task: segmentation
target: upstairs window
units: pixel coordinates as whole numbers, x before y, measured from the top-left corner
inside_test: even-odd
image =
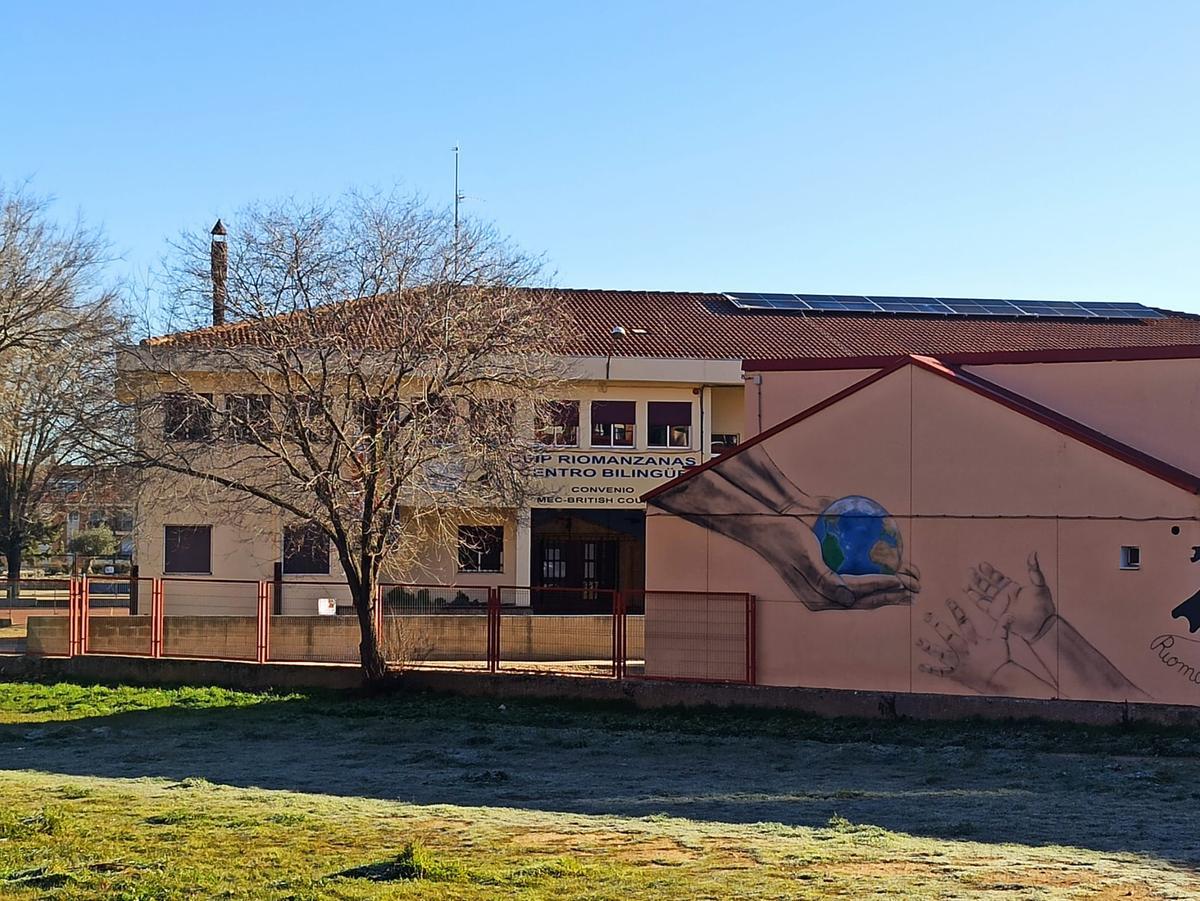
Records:
[[[552,402],[544,412],[537,428],[537,440],[545,446],[571,448],[579,446],[579,420],[580,408],[578,400]]]
[[[164,437],[171,440],[208,440],[212,438],[213,430],[213,394],[193,394],[172,393],[164,396]]]
[[[458,532],[459,539],[458,558],[458,572],[463,573],[499,573],[503,571],[503,526],[460,526]]]
[[[283,533],[282,567],[284,574],[330,574],[330,544],[328,536],[318,524],[309,522],[290,525],[286,526]]]
[[[226,434],[229,440],[239,443],[251,443],[258,442],[270,437],[272,429],[271,420],[271,399],[269,395],[255,394],[231,394],[225,396]]]
[[[593,401],[591,405],[591,443],[593,447],[633,447],[636,421],[636,404],[632,401]]]
[[[688,402],[648,402],[648,443],[650,447],[667,448],[691,448],[692,403]]]
[[[290,439],[298,441],[302,438],[311,443],[318,443],[328,441],[330,437],[329,423],[321,398],[307,395],[296,395],[287,398],[285,416],[285,432]]]
[[[164,569],[165,574],[211,574],[211,525],[196,525],[180,526],[166,525],[165,530]]]

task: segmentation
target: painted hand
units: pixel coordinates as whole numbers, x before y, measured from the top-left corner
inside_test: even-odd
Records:
[[[773,561],[786,560],[785,566],[775,565],[796,596],[811,610],[853,609],[868,610],[885,606],[910,605],[914,595],[920,591],[919,571],[911,562],[893,574],[852,575],[835,573],[824,561],[820,543],[813,531],[799,520],[792,520],[793,527],[788,529],[786,550],[767,558]]]
[[[934,663],[918,665],[921,672],[949,678],[980,693],[992,693],[1002,690],[1000,674],[1012,661],[1009,645],[1010,620],[1006,617],[996,621],[989,620],[978,629],[960,605],[949,598],[945,603],[950,615],[950,622],[946,624],[930,611],[923,616],[941,642],[931,642],[918,637],[916,646],[933,659]]]
[[[1040,565],[1036,552],[1031,552],[1027,560],[1029,588],[1018,584],[984,561],[972,569],[966,589],[967,596],[995,622],[1008,621],[1014,633],[1030,642],[1038,638],[1056,612],[1055,604]]]

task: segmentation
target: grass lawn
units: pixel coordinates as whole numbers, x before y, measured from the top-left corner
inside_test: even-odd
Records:
[[[1190,828],[1200,791],[1200,736],[1174,729],[1095,729],[1028,724],[932,724],[831,721],[792,715],[708,710],[639,712],[616,705],[505,702],[432,696],[358,698],[328,694],[252,694],[213,689],[154,689],[0,683],[0,898],[585,898],[1028,897],[1179,898],[1200,896],[1200,851]]]

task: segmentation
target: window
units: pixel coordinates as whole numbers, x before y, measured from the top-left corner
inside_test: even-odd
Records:
[[[632,401],[593,401],[591,405],[591,444],[596,447],[633,447],[634,443],[636,403]]]
[[[725,453],[736,447],[739,441],[739,435],[731,433],[712,434],[711,449],[711,454],[715,456]]]
[[[284,574],[330,574],[330,544],[328,536],[318,524],[309,522],[286,526],[283,533],[282,566]]]
[[[1123,570],[1136,570],[1140,569],[1140,548],[1136,546],[1121,546],[1120,567]]]
[[[268,438],[271,434],[271,399],[269,395],[255,394],[233,394],[225,396],[226,434],[229,440],[239,443],[250,443]]]
[[[552,447],[579,447],[579,400],[551,402],[542,414],[537,430],[537,439],[541,444]]]
[[[289,438],[297,441],[302,438],[309,442],[319,443],[329,440],[329,425],[320,397],[302,395],[287,398],[286,423],[285,428]]]
[[[515,401],[511,399],[473,399],[468,402],[468,424],[472,434],[477,439],[494,435],[506,438],[515,436],[517,410]]]
[[[503,550],[503,526],[459,526],[458,571],[465,573],[502,572]]]
[[[689,448],[691,444],[692,403],[688,402],[648,402],[648,445],[654,447]]]
[[[434,444],[451,444],[453,440],[453,432],[456,425],[456,407],[452,399],[441,397],[435,394],[430,394],[425,397],[416,397],[409,400],[409,421],[413,426],[426,434]]]
[[[177,526],[167,525],[165,531],[164,572],[168,574],[211,574],[211,526]]]
[[[213,425],[212,419],[213,403],[213,394],[194,395],[174,393],[166,395],[164,399],[164,436],[169,439],[178,440],[207,440],[212,437]]]

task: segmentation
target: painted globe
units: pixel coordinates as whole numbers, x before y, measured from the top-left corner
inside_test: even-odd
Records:
[[[847,496],[834,501],[821,513],[814,526],[814,531],[820,543],[825,564],[834,572],[846,575],[893,574],[899,569],[902,552],[902,540],[898,526],[887,510],[874,500],[861,496]]]

